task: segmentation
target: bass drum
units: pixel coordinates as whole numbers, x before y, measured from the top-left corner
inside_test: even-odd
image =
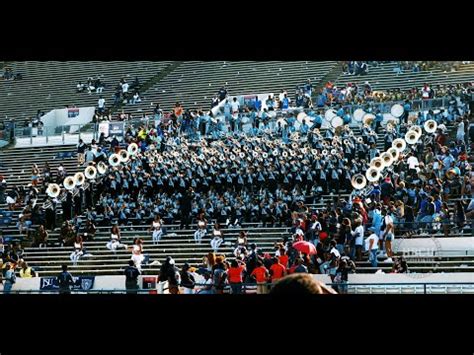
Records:
[[[326,121],[331,122],[332,119],[337,116],[337,111],[333,109],[330,109],[325,112],[325,117]]]
[[[360,109],[356,109],[353,114],[354,119],[359,122],[362,122],[363,118],[366,113],[364,110],[359,108]]]
[[[399,118],[403,115],[404,111],[404,110],[403,106],[399,104],[396,104],[391,107],[391,113],[393,117]]]
[[[335,116],[331,121],[331,125],[333,128],[337,128],[338,127],[343,126],[343,119],[341,117],[337,116]]]

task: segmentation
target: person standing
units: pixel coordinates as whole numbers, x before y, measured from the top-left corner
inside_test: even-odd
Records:
[[[77,148],[77,152],[78,166],[82,166],[84,164],[85,158],[85,153],[87,146],[83,141],[82,139],[79,139],[79,142]]]
[[[14,269],[12,268],[10,263],[8,262],[7,262],[5,267],[4,282],[3,280],[4,287],[4,291],[5,295],[10,293],[14,283],[16,282],[16,277]]]
[[[189,190],[185,191],[182,197],[181,196],[180,206],[181,218],[180,229],[184,228],[189,229],[190,222],[191,216],[190,218],[192,195],[191,197],[192,188],[189,188]]]
[[[378,237],[375,233],[375,228],[371,227],[368,229],[371,233],[372,232],[368,238],[365,241],[366,250],[369,252],[369,260],[371,263],[372,267],[377,267],[377,262],[378,242]]]
[[[59,291],[62,294],[70,294],[70,287],[75,284],[72,276],[67,270],[67,265],[62,265],[62,272],[58,275],[58,279]]]
[[[124,273],[126,277],[125,283],[126,289],[128,294],[137,294],[137,289],[139,289],[138,282],[138,278],[140,274],[140,271],[136,268],[133,260],[129,260],[129,264],[126,268],[124,272]]]

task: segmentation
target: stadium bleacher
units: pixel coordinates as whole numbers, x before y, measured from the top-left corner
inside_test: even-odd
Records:
[[[211,99],[222,85],[227,85],[230,95],[260,93],[277,93],[286,88],[291,94],[294,87],[310,79],[316,84],[337,66],[337,62],[220,62],[182,62],[163,78],[141,94],[145,97],[141,104],[125,105],[125,112],[135,114],[152,111],[154,104],[160,103],[163,109],[169,109],[179,100],[185,107],[209,109]],[[132,81],[137,75],[142,83],[148,82],[173,62],[16,62],[8,64],[17,72],[22,73],[24,80],[0,83],[0,120],[12,117],[19,123],[30,118],[39,109],[45,111],[71,104],[78,106],[96,106],[98,94],[76,93],[75,86],[79,81],[85,82],[87,77],[101,75],[102,81],[108,85],[103,94],[111,104],[113,89],[122,77]],[[70,175],[85,168],[77,166],[76,149],[74,145],[23,148],[19,149],[9,148],[0,151],[0,173],[7,180],[8,190],[17,186],[27,186],[31,180],[31,166],[35,163],[41,168],[47,160],[54,178],[58,164],[62,163]],[[181,230],[174,224],[166,225],[167,233],[157,245],[152,245],[150,233],[146,231],[148,225],[133,225],[121,228],[123,242],[129,245],[136,236],[145,239],[144,249],[151,259],[161,261],[171,254],[180,268],[186,261],[198,266],[209,250],[209,239],[205,239],[202,244],[196,245],[193,239],[195,229]],[[405,89],[421,86],[425,83],[444,84],[461,83],[474,80],[474,64],[464,65],[455,73],[446,73],[440,70],[434,70],[427,72],[396,74],[393,70],[395,64],[386,63],[370,69],[369,74],[358,77],[341,74],[335,82],[340,86],[354,81],[362,84],[368,80],[374,90]],[[99,227],[94,241],[85,242],[86,250],[93,256],[79,260],[78,265],[69,267],[74,275],[119,275],[130,258],[130,251],[119,250],[114,253],[104,248],[110,236],[109,227]],[[69,256],[73,248],[50,245],[46,248],[30,247],[24,248],[24,258],[43,276],[57,276],[62,264],[70,264]],[[416,261],[410,261],[410,256],[405,256],[412,271],[424,273],[433,272],[472,272],[474,268],[474,255],[458,254],[453,255],[417,257]],[[249,242],[256,242],[264,252],[273,252],[275,243],[290,235],[289,227],[262,227],[257,224],[244,224],[243,228],[249,232]],[[360,286],[350,292],[359,293],[420,293],[419,289],[400,286],[396,289],[392,288]],[[382,257],[379,266],[374,268],[366,261],[357,262],[357,273],[373,273],[378,270],[390,272],[391,264],[384,265]],[[4,236],[22,239],[15,225],[21,210],[15,210],[10,224],[0,227]],[[233,245],[223,245],[219,250],[227,256],[231,256],[239,229],[224,229],[225,238]],[[470,287],[430,287],[430,293],[450,293],[473,292]],[[326,195],[309,207],[321,208],[335,198],[349,198],[350,191],[345,191],[338,196]],[[144,266],[144,275],[156,275],[159,271],[159,266]],[[462,236],[473,236],[472,227],[467,223]],[[59,231],[51,231],[49,237],[50,242],[55,244]],[[383,150],[383,138],[379,136],[377,143],[378,149]],[[409,238],[426,238],[427,236],[416,232]],[[37,202],[42,204],[46,198],[43,192]],[[456,200],[447,202],[452,212]],[[427,237],[443,238],[442,232]],[[360,135],[360,129],[354,128],[355,135]],[[2,204],[0,210],[6,210],[8,205]],[[449,237],[460,236],[456,232]],[[453,133],[454,127],[447,127]]]

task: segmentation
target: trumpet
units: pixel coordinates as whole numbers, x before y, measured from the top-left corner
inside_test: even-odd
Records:
[[[430,134],[435,132],[437,129],[437,122],[431,119],[432,120],[427,120],[424,125],[424,128],[426,132]]]
[[[119,165],[120,163],[120,156],[117,154],[113,154],[109,157],[108,161],[110,166],[115,167]]]
[[[84,173],[85,177],[90,180],[96,179],[95,178],[97,174],[97,169],[93,166],[89,166],[85,169]]]
[[[388,152],[386,152],[381,155],[381,158],[383,162],[383,166],[386,167],[387,167],[393,164],[393,159],[394,161],[392,154]]]
[[[383,163],[382,158],[378,157],[373,159],[370,162],[370,167],[379,170],[383,169]]]
[[[137,154],[138,150],[138,145],[135,143],[131,143],[127,148],[128,153],[132,156]]]
[[[268,157],[268,153],[267,152],[263,152],[262,155],[263,159],[267,159]]]
[[[97,168],[97,172],[102,175],[104,175],[107,171],[108,168],[107,165],[103,162],[102,161],[98,163]]]
[[[58,184],[52,183],[50,184],[49,184],[46,192],[49,197],[54,198],[58,197],[60,193],[60,187]]]
[[[119,154],[120,162],[125,163],[129,160],[130,156],[130,155],[127,150],[123,149],[121,150],[120,150],[118,154]]]
[[[396,138],[392,143],[392,147],[396,148],[399,152],[403,152],[406,148],[406,144],[407,145],[404,139],[400,138]]]
[[[355,189],[360,190],[364,188],[367,184],[367,180],[366,177],[361,174],[356,174],[358,175],[354,175],[351,180],[351,184]]]
[[[374,167],[372,167],[368,169],[365,174],[368,181],[371,182],[377,182],[380,178],[381,177],[380,170]]]
[[[335,149],[331,149],[330,154],[334,156],[337,154],[337,150]]]
[[[64,179],[63,184],[65,189],[70,190],[74,189],[74,188],[76,184],[75,178],[73,176],[69,176]]]
[[[79,172],[74,175],[74,178],[76,182],[76,186],[80,186],[84,184],[85,180],[85,177],[83,173],[81,172]]]

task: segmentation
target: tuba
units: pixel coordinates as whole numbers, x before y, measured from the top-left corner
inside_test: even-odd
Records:
[[[394,160],[392,154],[388,152],[386,152],[382,154],[380,158],[382,159],[383,165],[385,167],[387,167],[393,164]]]
[[[74,178],[76,182],[76,186],[80,186],[84,184],[85,180],[85,177],[83,173],[81,172],[79,172],[74,175]]]
[[[407,145],[404,139],[400,138],[396,138],[392,143],[392,147],[396,148],[399,152],[403,152],[406,148],[406,144]]]
[[[110,166],[115,167],[119,165],[120,163],[120,156],[117,154],[112,154],[109,158],[109,160],[108,161]]]
[[[108,168],[107,166],[104,162],[100,161],[97,166],[97,172],[102,175],[106,175],[104,174],[106,173]]]
[[[334,156],[337,154],[337,150],[335,149],[331,149],[330,153],[333,157]]]
[[[437,129],[437,122],[431,119],[432,120],[427,120],[424,124],[424,128],[427,133],[429,134],[434,133]]]
[[[138,145],[136,143],[132,143],[128,146],[127,151],[128,152],[130,156],[136,155],[138,151]]]
[[[380,178],[381,177],[380,170],[374,167],[370,167],[366,172],[366,177],[369,182],[377,182]]]
[[[64,188],[68,190],[73,190],[76,184],[76,181],[74,177],[73,176],[69,176],[65,178],[63,182]]]
[[[58,184],[52,183],[50,184],[49,184],[46,192],[49,197],[54,198],[58,197],[60,193],[60,187]]]
[[[388,148],[387,153],[391,154],[392,158],[393,158],[393,162],[399,161],[398,160],[400,155],[400,151],[397,148],[393,147],[389,149]]]
[[[118,154],[119,156],[120,162],[124,163],[128,162],[128,161],[130,157],[130,153],[129,155],[128,150],[123,149],[121,150],[120,150]]]
[[[358,175],[354,175],[351,180],[351,184],[354,188],[355,189],[360,190],[364,188],[367,184],[367,180],[365,176],[361,174],[356,174]]]
[[[419,139],[419,135],[416,131],[412,130],[409,130],[405,135],[405,140],[407,144],[413,145],[417,143]]]
[[[94,166],[90,166],[85,169],[84,174],[86,178],[91,180],[95,179],[95,178],[97,174],[97,170]]]
[[[421,136],[423,132],[422,133],[422,128],[420,126],[416,125],[412,125],[409,129],[409,131],[413,131],[417,132],[418,136]]]
[[[382,170],[384,168],[384,164],[382,158],[380,157],[375,157],[377,158],[373,158],[370,163],[370,167],[376,168],[378,170]]]

